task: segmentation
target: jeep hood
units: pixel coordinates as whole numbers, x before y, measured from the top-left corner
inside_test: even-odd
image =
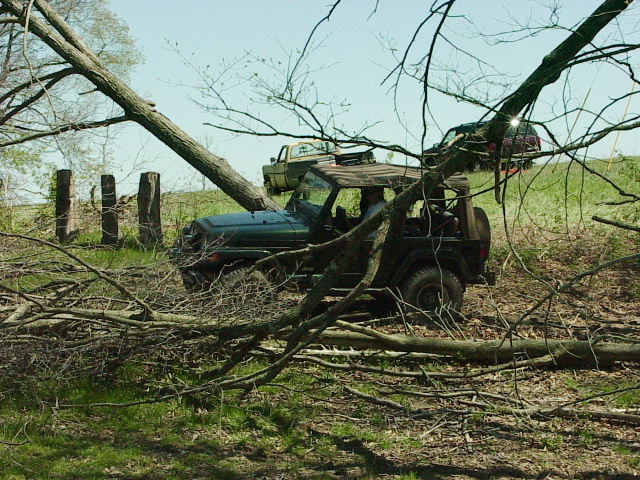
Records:
[[[245,247],[259,248],[264,247],[282,247],[305,241],[308,237],[309,229],[301,217],[285,210],[265,211],[245,212],[210,216],[194,220],[192,227],[208,244],[217,244],[222,246]]]

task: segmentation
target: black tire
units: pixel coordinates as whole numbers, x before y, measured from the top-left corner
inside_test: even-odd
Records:
[[[444,317],[455,318],[462,309],[464,289],[459,279],[453,273],[448,270],[437,267],[427,267],[417,271],[404,280],[400,287],[400,294],[405,306],[405,311],[419,313],[429,318]]]
[[[183,284],[185,288],[190,291],[196,291],[209,289],[211,285],[213,280],[212,275],[198,270],[183,270],[181,273]]]
[[[486,248],[488,253],[490,251],[491,243],[491,230],[490,223],[488,217],[486,213],[482,208],[478,207],[474,207],[474,214],[478,233]]]
[[[279,190],[275,187],[272,185],[270,181],[266,181],[265,180],[264,185],[267,195],[271,197],[278,194]]]
[[[217,285],[221,290],[228,291],[230,295],[240,298],[244,301],[258,302],[273,301],[276,296],[276,289],[267,276],[262,272],[247,266],[243,266],[230,269],[224,272],[221,276]]]

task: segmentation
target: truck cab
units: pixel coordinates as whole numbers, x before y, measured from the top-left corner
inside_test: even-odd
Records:
[[[302,180],[309,169],[314,165],[354,165],[374,163],[375,159],[372,150],[353,152],[345,152],[341,147],[330,141],[324,140],[309,140],[285,145],[281,147],[278,157],[272,157],[270,163],[262,168],[265,189],[268,195],[274,195],[286,191],[295,190]]]
[[[334,163],[337,155],[342,154],[342,149],[333,142],[320,140],[305,141],[283,145],[277,157],[272,157],[269,165],[263,166],[264,185],[269,195],[273,195],[283,191],[294,190],[312,165],[320,163]]]

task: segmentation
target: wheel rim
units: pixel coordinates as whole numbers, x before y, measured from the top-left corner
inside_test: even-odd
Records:
[[[436,283],[424,285],[417,293],[416,300],[416,305],[420,310],[432,312],[442,308],[450,303],[450,298],[446,289],[440,284],[434,284]]]

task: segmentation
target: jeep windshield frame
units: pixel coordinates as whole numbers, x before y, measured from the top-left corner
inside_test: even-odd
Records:
[[[336,186],[312,172],[308,172],[290,198],[285,208],[289,212],[302,216],[310,225],[315,223],[321,215],[326,205],[332,203],[337,193]]]

